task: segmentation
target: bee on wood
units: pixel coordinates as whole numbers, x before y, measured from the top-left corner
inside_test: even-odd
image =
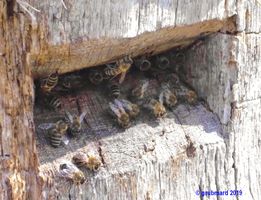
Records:
[[[44,123],[39,125],[39,128],[43,130],[49,130],[48,132],[48,136],[51,146],[55,147],[55,148],[59,147],[62,142],[65,142],[63,143],[68,144],[69,141],[68,138],[65,137],[66,131],[67,133],[68,126],[64,121],[60,120],[55,123]]]
[[[166,56],[160,55],[156,57],[157,67],[160,69],[165,70],[170,67],[170,62],[169,60]]]
[[[133,61],[130,56],[126,56],[116,62],[116,67],[113,67],[107,66],[104,70],[105,75],[112,77],[112,79],[119,75],[120,75],[119,83],[121,84],[124,80],[127,73],[127,72],[130,68],[133,63]]]
[[[133,103],[125,99],[115,99],[114,101],[117,106],[122,106],[130,117],[133,118],[138,117],[136,116],[140,113],[140,109],[138,105],[137,104],[133,104]]]
[[[74,164],[79,167],[85,167],[89,169],[89,170],[96,171],[100,168],[101,164],[101,163],[100,159],[96,158],[98,157],[94,155],[91,155],[80,152],[80,153],[75,154],[72,159]]]
[[[176,93],[173,93],[170,89],[170,88],[169,84],[163,83],[165,84],[162,84],[163,93],[164,99],[164,103],[167,107],[172,108],[177,104],[177,98],[175,94]]]
[[[186,96],[187,98],[187,102],[190,104],[195,104],[198,98],[196,92],[192,90],[188,90],[190,91],[187,91]]]
[[[160,94],[159,101],[153,98],[148,98],[144,103],[144,107],[150,110],[156,118],[162,118],[166,116],[166,109],[163,104],[163,99],[164,95],[162,91]]]
[[[109,104],[110,112],[113,116],[117,118],[117,121],[120,127],[121,126],[123,128],[128,128],[130,125],[130,120],[129,115],[125,112],[124,108],[120,105],[116,105],[110,102]]]
[[[120,84],[118,82],[111,80],[108,85],[109,89],[110,95],[112,98],[118,98],[120,95]]]
[[[89,80],[92,84],[97,85],[98,85],[103,82],[104,79],[102,71],[98,70],[90,70],[89,74],[88,75]]]
[[[143,57],[142,58],[135,60],[135,66],[141,71],[148,71],[151,67],[151,62]]]
[[[44,97],[45,101],[45,103],[47,106],[48,107],[53,110],[57,111],[57,110],[61,109],[61,106],[62,104],[59,97],[51,95],[52,96],[48,96]]]
[[[174,86],[174,89],[177,96],[180,100],[183,100],[190,104],[195,104],[197,102],[198,98],[197,93],[191,89],[190,88],[190,87],[185,84],[186,83],[180,82],[178,84]]]
[[[144,98],[144,95],[147,90],[149,85],[149,81],[147,80],[142,80],[141,83],[142,84],[140,84],[134,88],[133,88],[131,92],[131,96],[133,99],[140,100]]]
[[[77,168],[74,164],[67,162],[69,163],[64,163],[60,164],[59,171],[59,176],[64,178],[70,181],[74,184],[78,185],[83,184],[86,180],[86,179],[83,172]]]
[[[56,72],[49,75],[48,77],[41,80],[41,84],[40,86],[43,93],[50,93],[57,84],[58,82],[58,71],[56,71]]]
[[[82,122],[87,112],[86,111],[80,114],[79,116],[75,115],[70,115],[72,114],[68,111],[65,111],[66,119],[66,120],[68,123],[69,124],[68,131],[72,136],[78,136],[81,131],[82,127]]]

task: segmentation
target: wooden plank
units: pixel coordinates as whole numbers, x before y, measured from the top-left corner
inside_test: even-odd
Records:
[[[129,1],[125,0],[120,2],[99,0],[94,2],[83,0],[74,0],[65,2],[67,9],[64,8],[60,0],[44,1],[31,0],[30,4],[41,12],[32,11],[36,18],[32,22],[32,44],[29,58],[33,71],[35,77],[43,76],[57,69],[62,73],[81,69],[87,67],[99,65],[117,59],[123,55],[130,54],[134,56],[153,52],[154,53],[164,51],[176,46],[183,45],[193,42],[194,38],[207,33],[216,32],[222,28],[228,18],[236,14],[236,2],[233,0],[229,1],[221,0],[201,0],[193,1],[163,0]],[[19,5],[19,11],[26,12]],[[29,17],[28,13],[24,13]]]

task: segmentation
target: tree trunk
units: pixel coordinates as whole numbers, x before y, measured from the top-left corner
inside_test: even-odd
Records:
[[[204,199],[195,192],[210,191],[241,190],[243,196],[207,196],[206,199],[250,199],[257,200],[261,198],[261,130],[260,126],[261,116],[261,82],[260,27],[261,19],[259,15],[261,8],[259,1],[212,0],[208,1],[199,0],[195,1],[125,1],[117,3],[113,1],[93,1],[81,0],[65,1],[66,9],[60,0],[50,1],[28,1],[32,6],[40,10],[39,13],[30,9],[34,16],[30,16],[16,1],[2,0],[0,4],[0,119],[1,147],[0,195],[1,199],[164,199]],[[134,56],[145,54],[155,54],[179,46],[188,46],[193,43],[192,47],[185,52],[185,66],[187,77],[200,96],[208,102],[210,111],[202,106],[192,107],[181,105],[169,114],[168,118],[152,126],[147,116],[126,131],[113,130],[109,122],[104,120],[97,111],[105,109],[105,105],[99,93],[84,93],[76,98],[72,98],[68,106],[72,109],[87,108],[94,115],[90,117],[90,126],[83,141],[73,141],[68,148],[52,149],[41,140],[42,135],[38,134],[35,142],[33,111],[33,77],[43,76],[57,69],[62,73],[97,65],[112,61],[126,54]],[[71,159],[75,151],[87,151],[91,149],[99,154],[103,161],[103,166],[99,172],[95,174],[83,171],[88,178],[87,183],[78,188],[55,176],[57,168],[63,159]],[[54,184],[48,185],[45,178],[39,179],[38,166],[41,172],[53,172]],[[37,124],[47,117],[35,109],[35,120]],[[201,37],[217,31],[206,39]],[[38,152],[35,145],[37,142]]]

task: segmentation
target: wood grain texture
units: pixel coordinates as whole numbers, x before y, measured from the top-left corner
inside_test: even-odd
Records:
[[[260,117],[261,110],[260,93],[260,15],[258,1],[236,1],[232,0],[220,1],[175,1],[146,1],[117,3],[98,1],[87,5],[87,1],[65,1],[68,11],[62,7],[61,1],[56,0],[43,2],[31,0],[30,4],[41,10],[35,22],[29,23],[27,14],[21,13],[21,8],[12,1],[0,1],[0,8],[0,89],[0,118],[1,148],[0,195],[2,199],[57,199],[57,195],[61,199],[198,199],[194,191],[198,189],[204,191],[213,190],[242,189],[244,198],[257,200],[261,197],[260,172],[261,138]],[[85,171],[90,181],[82,186],[82,192],[70,184],[66,185],[64,180],[57,179],[55,186],[48,187],[42,178],[38,183],[38,161],[33,133],[34,129],[32,107],[33,93],[31,67],[40,68],[39,76],[58,67],[63,72],[106,62],[117,58],[132,51],[136,55],[153,50],[161,52],[178,44],[190,44],[201,33],[208,31],[215,32],[222,27],[226,19],[236,13],[236,35],[220,33],[198,44],[186,53],[187,57],[186,67],[192,84],[203,98],[207,100],[213,113],[202,106],[188,107],[181,105],[166,119],[155,125],[143,122],[136,124],[129,130],[103,135],[102,129],[95,132],[94,136],[89,133],[87,138],[88,144],[80,143],[77,148],[58,153],[46,148],[51,157],[44,157],[44,149],[40,154],[42,163],[41,170],[56,168],[61,159],[70,159],[75,149],[86,151],[93,149],[96,153],[99,149],[104,161],[104,165],[99,173],[93,174]],[[191,152],[190,141],[195,145],[196,153]],[[129,13],[123,5],[133,4]],[[110,26],[104,22],[106,16],[110,16]],[[84,8],[84,4],[91,11],[86,14]],[[96,118],[93,122],[93,127],[100,121]],[[110,3],[110,7],[103,7],[103,3]],[[150,15],[157,11],[157,17]],[[231,197],[231,199],[240,199],[240,197]],[[156,149],[145,152],[149,148]],[[111,14],[104,8],[109,8]],[[135,21],[131,16],[137,16]],[[208,199],[217,199],[212,196]],[[100,27],[106,27],[105,31]],[[133,42],[130,46],[129,41]]]
[[[38,168],[39,164],[37,154],[33,132],[34,128],[33,117],[33,82],[30,67],[27,62],[25,52],[29,47],[27,42],[30,33],[30,29],[24,16],[14,14],[6,1],[0,1],[0,47],[0,74],[0,181],[0,199],[35,199],[39,198],[39,185],[37,181],[38,175]]]
[[[223,125],[224,137],[226,145],[226,161],[227,179],[231,187],[240,188],[245,188],[244,196],[249,199],[259,199],[261,189],[259,169],[261,165],[258,161],[261,149],[260,142],[261,135],[260,118],[261,109],[260,108],[261,87],[260,58],[260,34],[241,33],[236,36],[231,36],[219,34],[212,38],[207,39],[203,45],[199,46],[194,50],[188,52],[185,66],[187,67],[189,77],[192,84],[200,94],[206,98],[212,110],[218,115],[220,120]]]
[[[56,177],[54,186],[50,188],[46,187],[44,191],[51,191],[45,194],[47,199],[57,195],[59,199],[79,199],[169,199],[193,199],[197,198],[195,191],[202,187],[202,189],[207,189],[206,181],[215,189],[218,182],[221,189],[226,189],[222,182],[216,181],[215,177],[224,175],[223,164],[220,160],[224,160],[225,150],[225,145],[221,136],[221,127],[217,117],[208,111],[201,105],[187,108],[187,106],[181,105],[172,113],[169,113],[167,118],[157,123],[152,121],[147,121],[139,122],[128,130],[114,133],[110,135],[103,136],[99,130],[93,133],[91,137],[96,138],[94,141],[86,140],[87,145],[74,151],[69,151],[59,158],[53,160],[42,165],[41,170],[47,169],[55,171],[64,160],[71,160],[71,157],[78,151],[88,152],[91,151],[97,152],[100,147],[104,164],[99,173],[93,173],[83,169],[83,170],[89,181],[79,188],[72,184],[67,183],[62,179]],[[189,149],[191,141],[195,149]],[[59,194],[55,194],[55,188],[58,188]],[[199,186],[199,181],[203,184]],[[80,189],[83,193],[78,193]]]
[[[93,1],[81,0],[65,1],[67,9],[64,8],[60,0],[53,0],[43,1],[31,0],[30,4],[41,11],[39,13],[33,12],[36,18],[32,24],[32,45],[30,56],[34,77],[43,76],[57,69],[62,73],[97,65],[112,61],[124,55],[129,54],[135,56],[147,53],[157,53],[171,48],[176,46],[185,45],[193,42],[195,37],[220,30],[224,24],[226,19],[236,14],[235,1],[215,0],[210,1],[202,0],[193,1],[163,0],[156,1],[152,0],[129,1],[125,0],[120,2],[112,1]],[[18,10],[23,11],[18,5]]]

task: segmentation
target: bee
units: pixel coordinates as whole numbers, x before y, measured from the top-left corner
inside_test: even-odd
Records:
[[[122,105],[122,106],[130,117],[133,118],[134,118],[140,113],[140,109],[138,105],[137,104],[133,104],[133,103],[125,99],[115,99],[114,101],[116,105],[120,105],[118,106]]]
[[[118,98],[120,95],[120,84],[118,82],[111,80],[113,81],[110,81],[109,85],[108,85],[110,93],[110,96],[113,98]]]
[[[157,65],[159,69],[165,70],[170,67],[170,62],[168,58],[166,56],[160,55],[161,56],[157,56],[156,59]]]
[[[123,128],[128,128],[130,126],[130,122],[129,115],[125,112],[124,108],[120,105],[116,105],[110,102],[109,104],[110,112],[111,114],[112,112],[113,116],[116,116],[118,124]]]
[[[198,99],[197,93],[191,89],[182,82],[178,82],[180,83],[176,85],[175,88],[174,88],[177,95],[179,99],[184,100],[188,103],[191,104],[195,104]]]
[[[68,123],[69,124],[68,131],[72,136],[78,136],[81,131],[82,126],[82,122],[87,112],[86,111],[80,114],[79,116],[75,115],[71,115],[71,113],[67,111],[65,111],[66,119],[66,120]]]
[[[96,171],[100,168],[101,164],[101,162],[96,156],[87,154],[81,152],[76,154],[75,154],[72,159],[74,164],[79,167],[85,167],[89,169],[89,170]]]
[[[144,103],[144,107],[150,110],[156,118],[162,118],[166,116],[166,110],[163,104],[163,92],[161,92],[159,99],[159,101],[153,98],[148,98]]]
[[[149,85],[149,81],[147,80],[142,80],[141,83],[142,84],[140,84],[131,91],[131,96],[135,99],[143,99],[144,97],[144,95]]]
[[[119,83],[121,84],[124,80],[127,72],[130,68],[133,63],[133,61],[130,56],[126,56],[116,62],[116,67],[112,67],[108,66],[104,69],[104,73],[108,76],[112,76],[112,79],[119,75],[120,75]]]
[[[59,176],[64,178],[68,180],[77,185],[83,184],[86,180],[86,179],[83,172],[79,169],[73,164],[69,162],[68,163],[64,163],[60,164],[59,171]]]
[[[68,128],[68,125],[62,121],[58,121],[55,126],[55,128],[51,129],[51,131],[49,133],[49,137],[51,145],[56,148],[61,144],[63,136],[65,135]]]
[[[192,90],[188,90],[190,91],[187,91],[186,95],[187,99],[187,102],[190,104],[195,104],[195,102],[196,102],[198,98],[196,92]]]
[[[104,79],[102,71],[98,70],[90,70],[89,75],[88,73],[88,77],[91,83],[95,85],[99,85]]]
[[[45,102],[47,106],[51,109],[55,110],[55,111],[60,109],[61,107],[61,103],[60,98],[57,97],[52,95],[52,96],[43,97],[45,98]]]
[[[172,108],[177,104],[177,98],[175,94],[170,90],[170,87],[168,83],[163,83],[165,84],[162,84],[163,93],[164,97],[164,103],[167,107]]]
[[[151,62],[143,57],[142,58],[135,60],[135,66],[141,71],[148,71],[151,67]]]
[[[51,74],[46,78],[41,80],[41,84],[40,86],[43,93],[50,93],[57,84],[58,82],[58,71],[55,71],[57,72]]]
[[[67,132],[68,126],[64,121],[60,120],[55,123],[44,123],[39,125],[39,128],[43,130],[48,130],[48,137],[50,141],[51,146],[55,147],[56,148],[60,146],[61,142],[65,142],[63,143],[68,144],[69,141],[68,140],[65,136],[66,132]]]

